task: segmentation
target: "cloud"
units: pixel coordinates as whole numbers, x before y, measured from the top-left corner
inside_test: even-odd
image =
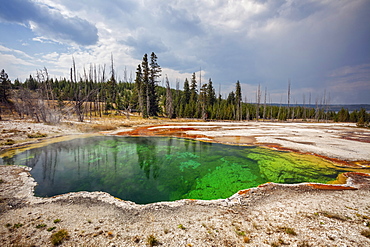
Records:
[[[328,103],[339,104],[369,104],[369,99],[368,95],[370,91],[370,64],[362,64],[358,65],[350,66],[345,66],[329,71],[323,79],[322,79],[320,87],[316,87],[315,85],[310,85],[310,88],[306,88],[300,91],[306,94],[306,97],[309,94],[316,95],[312,97],[319,101],[323,99],[325,92],[327,98],[330,102]]]
[[[22,51],[13,49],[11,49],[2,45],[0,45],[0,53],[15,53],[15,55],[30,59],[32,58],[32,57]]]
[[[244,63],[254,67],[252,77],[257,78],[261,81],[285,81],[290,77],[296,85],[302,87],[309,83],[319,84],[323,81],[320,81],[327,71],[348,64],[362,62],[361,57],[365,60],[369,58],[369,53],[363,49],[365,40],[369,42],[369,35],[364,34],[370,31],[369,25],[358,26],[362,18],[369,19],[363,10],[370,6],[364,1],[328,1],[321,3],[310,1],[314,4],[309,7],[300,5],[301,1],[290,1],[279,6],[266,6],[264,19],[257,22],[248,30],[246,38],[242,39],[245,43],[244,47],[250,47],[253,52],[248,54]],[[363,53],[368,54],[366,59]],[[362,54],[358,49],[362,49]]]
[[[160,37],[151,35],[144,32],[143,33],[139,33],[136,37],[130,36],[127,39],[124,43],[125,44],[133,48],[132,53],[135,57],[139,57],[144,55],[145,53],[149,53],[152,51],[156,51],[157,53],[161,53],[166,51],[167,50],[166,46],[162,41]]]
[[[71,17],[63,15],[55,9],[37,3],[29,0],[11,0],[13,1],[1,0],[0,19],[7,22],[13,22],[28,26],[37,34],[53,40],[61,42],[72,41],[79,45],[92,45],[97,43],[98,39],[97,28],[89,22],[78,17]]]
[[[145,53],[149,54],[153,51],[157,54],[159,63],[171,79],[179,78],[181,82],[193,72],[198,72],[202,67],[202,81],[206,82],[211,77],[215,86],[221,84],[223,95],[233,89],[238,79],[245,87],[248,98],[253,99],[257,85],[268,88],[274,102],[280,102],[281,98],[285,99],[288,79],[292,81],[292,94],[297,100],[301,100],[303,94],[321,92],[325,89],[335,91],[339,98],[343,96],[339,89],[345,90],[347,86],[352,88],[351,92],[356,93],[368,79],[364,79],[358,66],[370,63],[370,51],[368,47],[370,40],[370,2],[366,0],[328,0],[324,1],[312,0],[250,0],[236,1],[206,0],[202,1],[120,0],[93,1],[88,0],[16,0],[5,2],[0,10],[0,19],[30,27],[37,35],[38,50],[34,53],[35,59],[57,74],[61,71],[68,75],[72,54],[81,68],[90,64],[110,64],[110,53],[113,53],[118,73],[122,75],[125,67],[133,73]],[[35,49],[35,41],[23,38],[23,42],[29,43],[28,50]],[[359,101],[366,101],[364,94],[359,94]],[[347,73],[346,75],[334,77],[335,73]],[[56,49],[62,41],[63,49]],[[11,46],[25,52],[25,48]],[[345,69],[355,71],[351,75]]]
[[[173,6],[167,4],[164,6],[158,6],[158,18],[163,28],[169,31],[172,31],[178,35],[181,34],[185,34],[193,36],[201,35],[204,31],[201,26],[201,20],[199,16],[191,12],[187,9],[183,8],[176,8]]]
[[[369,80],[370,80],[370,64],[359,64],[361,65],[351,66],[345,66],[328,72],[328,77],[331,78],[337,79],[340,78],[354,78],[352,77],[361,78],[365,78]]]
[[[33,66],[34,64],[29,61],[22,59],[13,54],[4,54],[0,53],[0,57],[2,62],[1,63],[2,68],[10,67],[8,66],[11,64],[19,66],[20,65]]]
[[[11,80],[15,80],[13,79],[18,78],[24,79],[28,77],[30,72],[35,70],[35,65],[36,67],[38,63],[30,56],[23,52],[19,50],[7,48],[7,47],[0,45],[0,68],[5,70],[8,74]]]

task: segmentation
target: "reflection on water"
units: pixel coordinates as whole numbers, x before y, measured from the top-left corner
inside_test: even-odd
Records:
[[[11,157],[3,156],[0,164],[21,165],[32,167],[31,173],[37,182],[35,194],[39,196],[51,196],[74,191],[104,191],[122,199],[142,203],[177,200],[182,198],[209,199],[226,198],[240,190],[256,186],[269,181],[283,183],[314,182],[327,182],[335,179],[340,172],[350,171],[350,169],[336,168],[329,162],[316,157],[254,147],[232,146],[200,142],[186,139],[155,137],[112,137],[101,136],[97,137],[82,138],[51,144],[46,146],[27,150]]]

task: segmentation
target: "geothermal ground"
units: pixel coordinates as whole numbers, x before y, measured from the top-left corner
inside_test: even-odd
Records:
[[[370,176],[365,174],[349,173],[342,176],[343,185],[324,185],[316,184],[282,185],[269,183],[259,187],[237,192],[229,198],[210,201],[186,200],[139,205],[115,198],[104,192],[84,192],[70,193],[50,198],[38,198],[33,195],[34,181],[25,167],[0,166],[0,246],[51,246],[59,240],[61,246],[254,246],[370,246]],[[369,167],[370,155],[370,130],[358,128],[350,124],[316,123],[227,122],[163,122],[159,120],[146,125],[134,126],[139,123],[124,123],[127,127],[103,133],[113,135],[144,135],[175,136],[222,143],[242,145],[259,145],[311,154],[327,158],[342,165],[365,168]],[[50,138],[54,136],[62,136],[81,133],[81,125],[76,123],[58,126],[52,126],[23,121],[0,121],[0,142],[4,143],[11,139],[15,141],[14,147],[26,142],[58,141],[70,137]],[[47,134],[47,137],[30,138],[31,133]],[[3,144],[2,149],[10,147]]]

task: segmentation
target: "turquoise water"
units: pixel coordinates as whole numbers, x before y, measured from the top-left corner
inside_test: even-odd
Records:
[[[35,195],[44,197],[77,191],[105,191],[116,197],[142,204],[161,201],[171,201],[185,198],[198,199],[210,199],[227,198],[242,189],[254,187],[269,181],[283,183],[316,182],[326,183],[335,179],[338,174],[349,170],[337,168],[331,163],[322,159],[312,156],[272,150],[258,147],[234,146],[202,142],[187,139],[158,137],[112,137],[100,136],[96,137],[82,138],[50,144],[46,146],[30,149],[13,156],[4,154],[0,160],[0,164],[7,165],[25,165],[32,168],[31,173],[38,184],[35,189]]]

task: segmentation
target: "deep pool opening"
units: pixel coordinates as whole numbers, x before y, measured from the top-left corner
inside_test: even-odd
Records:
[[[85,191],[103,191],[121,199],[143,204],[164,201],[172,201],[182,199],[201,199],[206,200],[228,198],[239,191],[260,185],[267,182],[286,183],[316,182],[321,183],[330,183],[341,173],[355,170],[352,168],[338,167],[330,161],[314,156],[253,146],[245,146],[229,145],[171,137],[144,137],[94,136],[53,143],[41,147],[31,148],[14,155],[3,154],[0,163],[4,165],[24,165],[33,168],[30,172],[37,183],[35,190],[35,196],[49,197],[70,192]]]

